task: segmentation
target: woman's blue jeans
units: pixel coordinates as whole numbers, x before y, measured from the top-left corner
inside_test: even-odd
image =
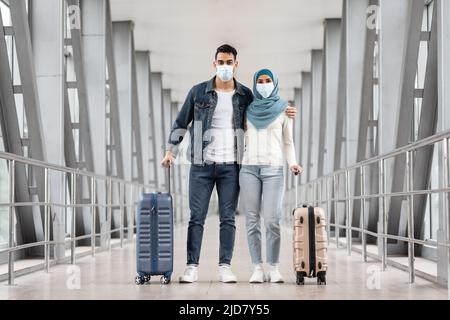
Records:
[[[280,244],[280,221],[282,204],[284,189],[284,180],[283,167],[273,166],[243,166],[240,172],[240,199],[242,208],[246,216],[246,223],[248,244],[253,265],[262,263],[261,242],[261,217],[263,217],[265,227],[266,239],[266,262],[270,264],[275,264],[279,263]]]

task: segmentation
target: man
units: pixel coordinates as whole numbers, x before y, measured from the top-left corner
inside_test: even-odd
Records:
[[[174,123],[170,134],[165,156],[162,162],[163,166],[173,165],[178,146],[183,139],[189,125],[193,122],[190,128],[191,143],[188,151],[192,163],[190,171],[189,184],[189,194],[190,220],[188,229],[187,250],[187,266],[179,281],[183,283],[192,283],[198,281],[198,268],[205,221],[213,188],[216,186],[218,195],[220,222],[219,277],[219,281],[226,283],[234,283],[238,281],[230,268],[235,238],[235,215],[239,193],[239,177],[240,163],[243,152],[243,136],[246,109],[253,100],[253,95],[250,89],[244,86],[234,79],[234,75],[238,67],[237,54],[236,49],[228,45],[223,45],[217,49],[213,66],[216,72],[216,76],[210,80],[194,86],[190,91],[183,106]],[[287,112],[290,117],[295,117],[296,112],[295,108],[288,108]]]

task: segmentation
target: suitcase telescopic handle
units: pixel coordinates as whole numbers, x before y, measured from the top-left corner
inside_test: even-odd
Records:
[[[299,174],[297,171],[295,174],[294,172],[295,178],[295,208],[298,208],[298,190],[299,178]]]
[[[168,180],[168,193],[171,194],[171,184],[170,173],[171,169],[170,160],[168,160],[167,162],[167,166],[168,170],[167,168]]]

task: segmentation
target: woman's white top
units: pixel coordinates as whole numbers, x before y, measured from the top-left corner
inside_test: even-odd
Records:
[[[245,145],[242,165],[260,165],[283,166],[287,160],[289,167],[297,164],[296,160],[295,149],[293,138],[293,120],[291,119],[283,112],[280,116],[265,129],[257,130],[249,120],[246,120],[247,128],[244,141]]]

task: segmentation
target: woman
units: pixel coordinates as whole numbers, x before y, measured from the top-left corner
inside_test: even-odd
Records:
[[[303,169],[297,164],[293,139],[292,120],[287,117],[284,112],[289,104],[278,96],[278,80],[270,70],[264,69],[255,74],[253,89],[255,100],[247,109],[247,129],[245,135],[245,148],[240,176],[240,181],[242,208],[246,216],[246,223],[248,243],[254,270],[249,283],[262,283],[266,280],[275,283],[283,283],[283,278],[278,269],[280,245],[280,220],[284,188],[284,164],[286,159],[292,172],[296,174],[302,173]],[[269,265],[269,271],[266,278],[263,270],[261,250],[261,229],[260,225],[261,215],[264,220],[266,236],[266,261]]]

